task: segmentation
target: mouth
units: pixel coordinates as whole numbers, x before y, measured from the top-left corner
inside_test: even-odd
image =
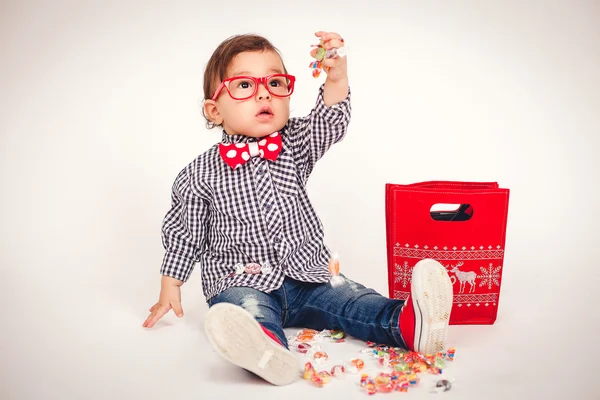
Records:
[[[256,115],[258,117],[267,117],[272,116],[274,115],[272,110],[270,107],[264,106],[266,107],[262,107]]]

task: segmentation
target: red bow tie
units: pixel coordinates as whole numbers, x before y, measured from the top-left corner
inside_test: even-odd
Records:
[[[252,157],[256,156],[273,161],[276,159],[281,149],[282,140],[278,131],[256,142],[244,143],[220,143],[219,146],[220,155],[226,163],[234,169],[242,165]]]

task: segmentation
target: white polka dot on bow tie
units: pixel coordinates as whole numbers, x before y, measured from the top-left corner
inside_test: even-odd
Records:
[[[232,150],[234,149],[230,150],[226,153],[226,154],[228,158],[234,158],[237,154],[236,150]]]
[[[238,164],[233,168],[236,169],[242,165],[240,164]]]
[[[259,151],[260,157],[264,157],[264,150],[260,149]]]
[[[266,143],[267,142],[266,139],[264,139],[260,141],[259,144],[260,146],[264,146]]]
[[[278,145],[273,143],[272,143],[267,146],[267,147],[269,151],[274,151],[278,149]]]
[[[272,137],[276,137],[279,133],[277,132],[275,132],[270,135],[268,136]]]
[[[250,157],[248,152],[244,151],[241,156],[242,156],[243,160],[247,161]]]
[[[246,145],[243,143],[237,143],[234,145],[238,148],[242,148]]]

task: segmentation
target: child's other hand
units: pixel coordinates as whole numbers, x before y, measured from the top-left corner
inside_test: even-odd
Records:
[[[159,299],[160,300],[149,309],[151,313],[147,318],[143,324],[143,327],[151,328],[159,320],[170,310],[172,309],[179,318],[183,317],[183,312],[181,304],[181,290],[180,288],[183,282],[167,276],[163,276],[161,282],[161,289]]]
[[[328,58],[322,61],[323,69],[327,74],[329,80],[334,82],[347,80],[347,56],[343,57]],[[344,46],[344,42],[341,36],[334,32],[319,31],[314,34],[324,42],[324,46],[326,50],[333,48],[340,48]],[[317,49],[315,48],[310,53],[313,58],[316,56]]]

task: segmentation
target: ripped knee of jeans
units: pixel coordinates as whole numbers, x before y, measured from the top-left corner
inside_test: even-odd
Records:
[[[241,303],[241,307],[247,311],[255,318],[264,318],[264,315],[261,314],[260,307],[260,303],[255,295],[250,294],[243,297]]]

